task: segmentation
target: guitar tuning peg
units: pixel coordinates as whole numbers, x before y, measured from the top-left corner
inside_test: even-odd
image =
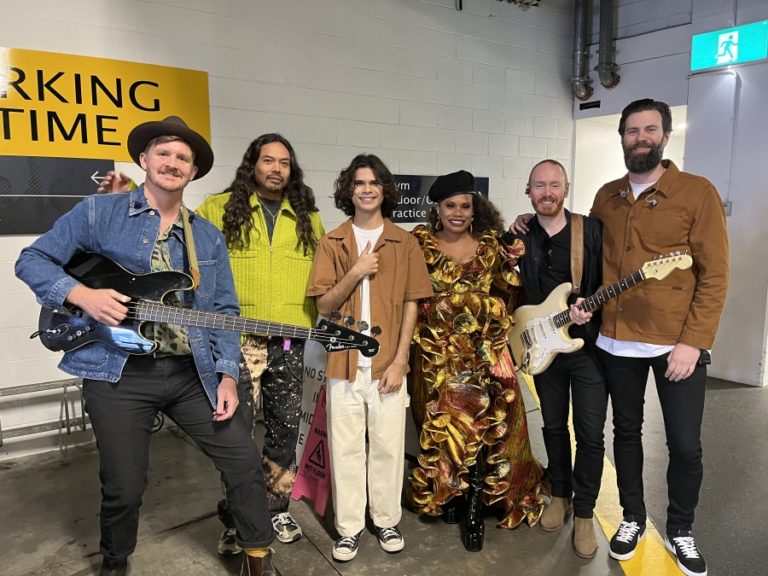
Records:
[[[379,326],[375,326],[370,329],[372,335],[374,336],[378,336],[380,335],[382,331],[380,327]]]
[[[337,322],[341,319],[341,315],[339,311],[338,310],[334,310],[330,315],[330,320],[333,322]]]
[[[349,327],[353,326],[355,322],[355,321],[354,317],[350,315],[344,318],[344,324]]]
[[[369,328],[369,327],[368,323],[364,321],[361,321],[357,323],[357,327],[359,332],[363,332]]]

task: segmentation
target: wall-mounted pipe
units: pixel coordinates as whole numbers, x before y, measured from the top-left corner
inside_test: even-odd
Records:
[[[613,41],[613,23],[614,5],[613,0],[600,0],[599,44],[599,60],[596,69],[601,83],[604,87],[609,89],[614,87],[619,83],[620,79],[618,72],[619,68],[615,61],[615,49]]]
[[[580,100],[588,100],[593,93],[592,82],[587,73],[587,25],[590,5],[589,5],[590,0],[576,0],[575,6],[574,29],[574,46],[572,88],[574,96]]]

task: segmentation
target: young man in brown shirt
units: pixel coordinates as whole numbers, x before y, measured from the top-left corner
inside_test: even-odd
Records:
[[[373,155],[358,155],[336,180],[335,203],[350,219],[321,239],[306,294],[317,297],[318,313],[327,316],[336,311],[361,321],[361,330],[369,325],[380,328],[380,353],[370,360],[354,350],[330,354],[327,367],[327,411],[335,520],[339,537],[333,548],[333,559],[344,562],[354,559],[365,525],[365,509],[368,504],[380,545],[386,552],[400,552],[405,544],[397,526],[401,517],[401,495],[403,478],[405,421],[408,398],[405,383],[410,345],[417,315],[417,300],[434,294],[422,253],[415,238],[391,222],[390,217],[400,198],[391,173],[379,158]],[[366,430],[369,446],[366,453]]]

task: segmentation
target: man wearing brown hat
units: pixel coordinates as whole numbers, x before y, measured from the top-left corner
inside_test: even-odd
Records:
[[[238,405],[237,386],[240,336],[237,332],[156,323],[148,326],[156,346],[151,354],[131,355],[115,344],[98,340],[65,352],[59,367],[66,372],[83,378],[83,395],[97,440],[102,488],[101,529],[102,575],[124,574],[137,540],[139,510],[147,479],[149,447],[153,419],[161,409],[189,434],[219,469],[230,493],[240,544],[247,552],[242,574],[274,575],[268,547],[273,538],[258,451],[242,418],[232,418]],[[134,277],[165,271],[187,272],[194,280],[194,290],[168,292],[166,304],[237,317],[239,308],[223,236],[211,223],[188,212],[182,203],[184,188],[193,178],[205,175],[213,165],[213,153],[207,141],[176,116],[139,125],[128,136],[128,148],[132,158],[146,171],[145,183],[129,194],[90,195],[56,221],[52,229],[22,251],[16,265],[16,276],[29,285],[45,308],[75,307],[106,328],[123,323],[135,311],[126,281],[124,290],[99,287],[110,283],[82,282],[69,273],[68,263],[78,253],[91,252],[116,262]]]

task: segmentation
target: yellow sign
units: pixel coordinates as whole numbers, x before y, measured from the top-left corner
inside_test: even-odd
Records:
[[[210,128],[207,72],[90,57],[19,49],[0,48],[0,156],[64,157],[130,161],[125,142],[131,129],[141,123],[176,115],[210,141]]]

